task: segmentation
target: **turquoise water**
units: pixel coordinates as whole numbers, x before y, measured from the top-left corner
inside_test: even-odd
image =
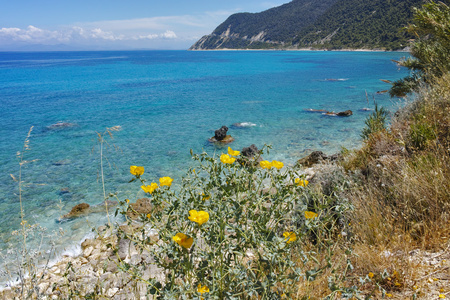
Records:
[[[23,166],[22,179],[25,185],[22,196],[26,218],[29,223],[37,223],[52,230],[62,228],[67,234],[56,242],[61,245],[71,245],[78,242],[92,226],[105,223],[105,212],[65,223],[56,222],[60,215],[68,212],[74,205],[84,202],[94,205],[103,201],[103,191],[99,180],[100,154],[96,133],[103,133],[107,127],[121,126],[121,130],[114,133],[113,140],[109,139],[104,154],[106,192],[117,192],[120,199],[135,199],[144,196],[138,185],[130,182],[129,165],[141,165],[145,167],[147,180],[155,180],[162,176],[171,176],[177,181],[191,164],[189,150],[196,152],[222,153],[223,149],[217,149],[206,140],[214,134],[214,130],[225,124],[236,141],[230,146],[239,150],[254,143],[260,148],[264,143],[274,145],[269,159],[280,160],[291,166],[299,158],[314,150],[321,150],[329,154],[337,152],[343,147],[354,148],[360,144],[360,131],[369,112],[359,110],[365,107],[373,107],[373,98],[381,105],[394,110],[398,105],[385,94],[381,95],[375,93],[389,87],[379,79],[395,80],[407,74],[405,70],[399,70],[391,60],[403,57],[404,53],[356,52],[222,51],[216,52],[161,51],[136,51],[132,52],[86,52],[0,53],[0,249],[5,247],[4,241],[10,241],[10,231],[18,228],[20,221],[17,184],[10,174],[18,178],[19,166],[16,153],[21,150],[30,127],[34,126],[30,140],[30,150],[25,153],[25,160],[38,160]],[[353,110],[354,115],[347,118],[331,117],[304,111],[309,108],[333,111]],[[232,125],[239,122],[250,122],[253,126],[241,128]],[[71,123],[69,127],[51,128],[58,122]]]

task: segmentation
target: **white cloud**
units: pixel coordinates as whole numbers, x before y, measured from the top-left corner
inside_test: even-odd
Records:
[[[74,25],[64,25],[56,29],[50,30],[36,27],[31,25],[26,28],[0,28],[0,41],[3,45],[26,44],[34,45],[32,44],[54,45],[58,44],[73,45],[86,45],[84,46],[107,44],[110,48],[115,44],[127,45],[128,40],[130,47],[152,47],[157,44],[159,48],[164,48],[164,43],[174,45],[175,42],[179,44],[181,48],[189,47],[192,43],[203,35],[211,33],[214,28],[226,19],[226,17],[235,12],[233,11],[217,11],[215,12],[208,12],[198,15],[164,16],[125,20],[112,20],[83,23],[78,23]],[[147,44],[151,41],[152,44]]]
[[[133,40],[143,40],[147,39],[148,40],[159,39],[163,38],[164,39],[176,39],[177,37],[176,33],[172,31],[168,30],[166,32],[159,34],[154,34],[144,35],[134,36],[130,38]]]
[[[175,33],[176,32],[170,31],[172,30],[168,30],[162,34],[161,37],[168,39],[176,39],[177,37]]]
[[[94,39],[101,39],[113,41],[116,40],[122,40],[126,38],[122,35],[115,35],[111,32],[106,32],[99,28],[95,28],[90,31],[89,37],[93,38]]]
[[[48,40],[53,38],[57,33],[53,31],[44,31],[36,27],[30,25],[26,29],[14,28],[4,28],[0,29],[0,37],[13,39],[11,40],[16,41],[23,41],[44,40]]]
[[[0,28],[0,39],[14,41],[26,41],[33,44],[45,43],[49,44],[85,40],[96,40],[117,41],[155,39],[160,38],[169,39],[177,39],[175,31],[167,30],[158,34],[138,35],[133,35],[115,34],[111,31],[106,31],[100,28],[87,29],[77,26],[56,31],[46,30],[29,25],[26,29],[14,28]]]
[[[148,35],[142,35],[134,37],[132,38],[135,40],[143,40],[147,39],[150,40],[158,38],[160,36],[157,34],[150,34]]]

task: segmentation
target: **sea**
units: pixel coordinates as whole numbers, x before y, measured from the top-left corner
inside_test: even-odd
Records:
[[[0,52],[0,252],[20,248],[21,243],[11,233],[21,227],[21,208],[27,223],[45,228],[46,235],[59,234],[59,238],[50,241],[30,238],[29,245],[45,250],[56,249],[57,255],[76,254],[81,241],[96,227],[107,222],[106,211],[100,207],[105,194],[115,194],[116,199],[133,201],[145,195],[137,182],[131,182],[130,165],[144,166],[146,179],[153,182],[164,176],[174,177],[174,189],[193,163],[189,152],[217,155],[226,152],[229,145],[235,151],[254,144],[260,149],[266,144],[273,147],[265,159],[283,161],[288,166],[293,166],[298,159],[318,150],[331,154],[361,146],[360,132],[375,102],[393,112],[403,104],[400,99],[392,99],[385,91],[391,86],[381,80],[394,81],[407,75],[407,70],[401,69],[393,62],[408,54],[399,52],[266,51],[88,51],[84,52]],[[61,221],[61,217],[79,203],[87,203],[96,208],[93,213],[70,221]],[[211,144],[208,140],[223,125],[235,141],[226,146]],[[347,117],[330,116],[310,110],[324,110],[332,112],[351,110],[354,115]],[[111,220],[120,223],[121,217]]]

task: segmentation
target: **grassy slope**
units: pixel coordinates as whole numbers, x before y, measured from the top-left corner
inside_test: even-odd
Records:
[[[355,183],[346,195],[355,206],[352,223],[355,240],[355,250],[360,255],[355,262],[360,275],[370,272],[381,274],[385,268],[392,274],[396,272],[398,279],[398,286],[379,278],[379,283],[383,284],[399,298],[410,297],[415,293],[425,299],[437,299],[438,294],[449,293],[449,263],[442,260],[433,265],[424,266],[412,257],[409,251],[416,249],[438,253],[436,257],[449,257],[450,207],[450,74],[440,79],[431,87],[421,89],[418,100],[408,105],[396,114],[389,130],[375,133],[368,139],[360,150],[348,154],[342,164],[347,170],[359,174]],[[379,255],[384,251],[397,254],[387,257]]]

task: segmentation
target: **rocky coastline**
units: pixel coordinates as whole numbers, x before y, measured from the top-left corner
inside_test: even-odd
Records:
[[[125,216],[132,222],[125,222],[116,228],[106,225],[96,228],[94,237],[84,239],[81,243],[81,252],[77,255],[62,255],[52,264],[42,266],[34,278],[27,278],[24,283],[26,288],[35,292],[40,299],[65,299],[69,298],[84,299],[90,295],[99,295],[107,299],[125,300],[130,299],[148,299],[146,281],[151,278],[164,276],[162,270],[153,264],[152,256],[147,249],[137,248],[136,244],[129,239],[124,237],[136,234],[148,237],[154,241],[159,241],[158,232],[139,221],[140,216],[152,213],[154,209],[147,198],[141,198],[130,204]],[[313,182],[317,171],[334,159],[338,156],[326,156],[323,152],[317,151],[297,162],[298,167],[304,166],[303,173],[306,180]],[[85,202],[76,205],[58,221],[67,221],[85,216],[90,213],[94,213],[101,209],[105,210],[105,204],[91,206]],[[20,282],[0,290],[0,299],[18,299],[22,298]],[[143,270],[138,280],[124,270],[125,265],[139,266],[142,262],[151,267]],[[260,151],[254,144],[241,150],[243,157],[254,157]],[[215,133],[219,139],[225,139],[228,128],[224,126]],[[108,207],[115,206],[119,203],[108,201]]]
[[[131,299],[153,299],[148,293],[148,286],[147,281],[151,278],[160,278],[164,276],[163,271],[156,266],[148,249],[138,248],[135,243],[126,237],[139,234],[156,242],[160,239],[157,231],[145,225],[139,221],[139,215],[150,213],[154,210],[147,198],[142,198],[133,203],[129,203],[130,208],[126,214],[130,222],[124,223],[117,228],[105,225],[95,229],[95,237],[85,239],[81,244],[81,254],[73,256],[64,255],[53,264],[42,268],[37,274],[35,278],[28,278],[24,284],[37,294],[39,299],[90,299],[89,297],[99,296],[104,299],[126,300]],[[320,151],[314,151],[309,155],[298,160],[294,168],[301,168],[305,178],[313,186],[327,186],[328,174],[339,168],[335,162],[343,158],[339,154],[327,155]],[[443,266],[449,270],[450,264],[450,252],[445,250],[437,252],[432,252],[415,249],[406,254],[411,263],[415,264],[420,276],[428,280],[432,283],[437,275],[432,270],[441,270]],[[20,292],[20,285],[16,284],[0,291],[0,299],[22,299]],[[65,216],[67,219],[81,217],[89,212],[89,206],[77,204],[71,212]],[[259,150],[253,145],[242,150],[251,157]],[[394,253],[385,251],[379,254],[386,257],[405,256],[404,252]],[[138,276],[126,271],[129,267],[136,268],[145,265]]]

